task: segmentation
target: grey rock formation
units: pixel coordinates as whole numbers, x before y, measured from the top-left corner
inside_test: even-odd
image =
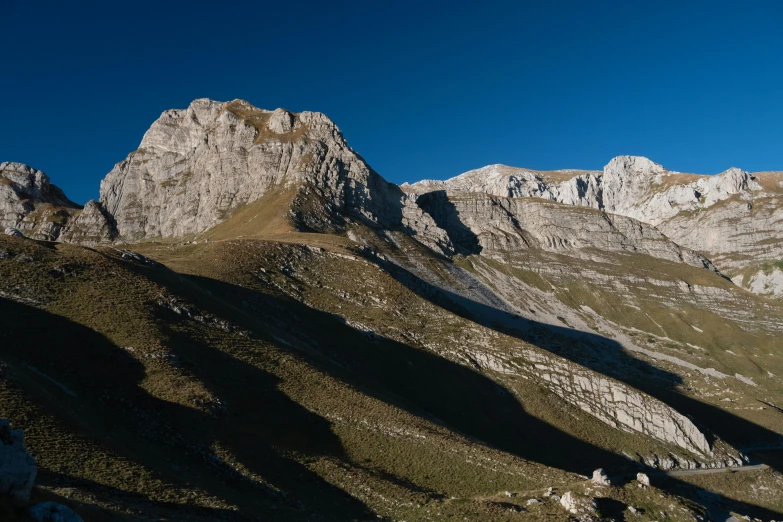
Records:
[[[337,126],[322,113],[304,112],[295,115],[281,109],[272,112],[260,109],[240,100],[224,103],[199,98],[184,110],[165,111],[146,133],[139,147],[109,173],[101,184],[100,203],[114,219],[119,238],[126,241],[198,234],[222,222],[235,210],[270,193],[295,193],[288,208],[279,208],[280,213],[290,213],[300,227],[315,229],[340,228],[345,215],[383,227],[401,223],[404,193],[375,173],[347,144]]]
[[[62,227],[80,207],[67,199],[62,190],[50,183],[49,177],[44,173],[23,164],[3,161],[0,165],[0,229],[15,229],[30,238],[52,240],[57,238]]]
[[[594,470],[592,475],[591,482],[594,484],[602,486],[611,486],[611,481],[606,473],[603,469],[599,468],[599,469]]]
[[[733,168],[714,176],[687,174],[669,171],[662,166],[643,157],[621,156],[611,160],[602,171],[562,171],[540,172],[495,165],[469,172],[445,181],[427,180],[401,186],[407,192],[420,195],[440,190],[452,198],[477,194],[514,198],[524,197],[537,198],[573,205],[591,207],[635,219],[656,227],[673,242],[701,253],[712,260],[719,269],[732,276],[743,275],[737,282],[751,291],[773,295],[783,294],[783,287],[773,269],[763,263],[783,259],[783,172],[767,172],[752,174]]]
[[[767,273],[765,270],[760,270],[750,276],[745,286],[751,291],[758,294],[764,294],[771,295],[776,297],[783,296],[783,271],[776,267]],[[739,285],[742,286],[743,276],[740,276]]]
[[[499,165],[491,165],[465,173],[446,181],[424,180],[411,184],[405,183],[400,186],[405,191],[418,194],[437,191],[444,191],[450,196],[474,193],[513,198],[532,197],[572,204],[598,208],[601,206],[600,171],[587,171],[569,170],[541,172]]]
[[[650,480],[648,475],[644,473],[640,472],[638,473],[637,474],[636,479],[638,483],[644,486],[650,486]]]
[[[90,200],[85,205],[82,211],[75,215],[63,228],[58,238],[61,241],[85,244],[109,243],[115,238],[115,230],[112,217],[106,213],[100,203]]]
[[[83,522],[82,518],[67,506],[53,502],[44,502],[36,505],[30,509],[29,513],[31,518],[37,522]]]
[[[269,129],[278,134],[284,134],[292,131],[295,120],[293,115],[287,111],[279,108],[272,112],[267,126]]]
[[[670,261],[686,263],[693,266],[713,268],[711,264],[704,256],[671,242],[655,228],[630,218],[605,213],[594,209],[578,207],[530,198],[506,198],[475,194],[468,196],[446,197],[444,191],[419,195],[418,203],[447,235],[456,252],[467,254],[513,251],[517,252],[532,248],[553,251],[587,251],[592,250],[641,253]],[[427,236],[430,230],[418,230],[418,236]]]
[[[780,267],[765,265],[783,258],[783,173],[760,173],[754,176],[735,168],[713,177],[671,172],[644,157],[622,156],[612,159],[602,171],[565,170],[544,172],[494,165],[471,171],[446,181],[427,180],[398,187],[378,175],[348,146],[336,125],[322,113],[261,110],[244,101],[220,102],[199,98],[184,110],[166,110],[145,134],[138,149],[114,167],[101,184],[100,202],[89,202],[82,211],[39,171],[18,163],[0,163],[0,227],[17,229],[29,237],[91,244],[198,235],[226,220],[236,210],[269,194],[282,197],[267,203],[301,230],[342,231],[350,219],[387,229],[402,229],[433,250],[443,254],[489,252],[528,248],[531,242],[546,249],[605,249],[640,252],[664,259],[711,267],[705,256],[739,285],[758,293],[783,294]],[[567,209],[565,205],[591,208],[607,212],[590,214]]]
[[[559,397],[613,427],[627,431],[638,432],[660,441],[673,444],[697,455],[711,454],[711,449],[705,435],[694,425],[692,421],[669,406],[622,383],[588,370],[581,366],[559,358],[548,356],[531,350],[520,354],[533,367],[527,368],[519,368],[508,360],[506,363],[512,371],[532,371],[542,384]]]
[[[560,503],[565,510],[574,515],[583,515],[595,513],[598,510],[594,499],[576,494],[569,491],[560,498]]]
[[[11,429],[10,424],[6,419],[0,419],[0,494],[9,496],[17,501],[28,502],[37,472],[35,460],[25,448],[23,431]]]

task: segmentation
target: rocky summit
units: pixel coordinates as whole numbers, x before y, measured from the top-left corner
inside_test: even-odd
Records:
[[[447,180],[394,185],[371,168],[324,113],[260,109],[246,102],[197,99],[186,109],[165,111],[131,152],[101,182],[99,200],[75,205],[43,172],[19,163],[0,163],[0,387],[0,447],[9,457],[0,462],[0,520],[439,520],[725,520],[732,516],[767,520],[783,518],[783,174],[732,169],[716,175],[682,174],[641,157],[617,156],[601,170],[536,171],[494,164]]]

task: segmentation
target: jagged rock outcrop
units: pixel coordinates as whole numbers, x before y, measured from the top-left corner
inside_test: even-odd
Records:
[[[90,199],[85,205],[82,211],[69,220],[63,228],[58,238],[61,241],[85,244],[109,243],[115,238],[115,230],[113,219],[98,202]]]
[[[635,219],[656,227],[673,242],[704,254],[721,270],[732,276],[743,276],[737,281],[751,291],[775,295],[783,291],[769,266],[764,266],[763,262],[780,260],[783,256],[783,172],[767,172],[752,174],[733,168],[715,176],[686,174],[670,171],[646,158],[631,156],[620,156],[611,160],[602,171],[562,171],[540,172],[495,165],[472,171],[445,181],[426,181],[401,185],[405,191],[414,194],[426,194],[438,190],[452,198],[475,194],[514,198],[538,198],[571,205],[591,207]]]
[[[591,483],[601,486],[611,486],[611,480],[603,469],[599,467],[599,469],[594,470],[591,479]]]
[[[4,231],[5,234],[11,236],[20,237],[24,237],[24,236],[18,229],[10,227],[6,227]]]
[[[448,235],[451,242],[460,253],[468,254],[537,249],[552,251],[572,251],[595,249],[602,251],[642,253],[665,260],[687,263],[692,266],[713,268],[708,260],[697,253],[674,244],[653,227],[623,216],[607,214],[598,210],[578,207],[530,198],[507,198],[476,194],[465,196],[446,197],[445,192],[434,192],[419,196],[418,203]],[[427,231],[421,231],[419,235],[426,235]]]
[[[126,241],[197,234],[217,225],[238,208],[274,191],[297,191],[291,206],[279,209],[281,213],[291,212],[293,218],[311,219],[297,223],[308,228],[339,228],[346,216],[382,226],[396,226],[401,222],[404,193],[377,174],[348,146],[336,125],[323,114],[313,112],[291,113],[281,109],[271,112],[238,100],[226,103],[199,98],[184,110],[167,110],[147,131],[138,149],[111,171],[101,183],[100,203],[115,220],[118,237]],[[326,216],[320,222],[311,218],[318,215]]]
[[[44,173],[21,163],[3,162],[0,166],[0,229],[14,229],[31,238],[52,240],[57,238],[62,227],[74,213],[78,212],[79,206],[67,199],[62,190],[50,183],[49,177]]]
[[[604,169],[602,180],[603,192],[603,205],[607,211],[635,218],[656,226],[681,212],[692,211],[709,207],[734,195],[747,193],[760,187],[749,173],[733,168],[714,176],[702,176],[668,171],[660,165],[642,157],[620,156],[611,160]]]
[[[37,471],[35,460],[25,448],[23,431],[11,429],[9,421],[0,418],[0,495],[6,495],[18,501],[27,502],[30,497]]]
[[[561,497],[560,502],[564,509],[570,513],[576,515],[587,515],[597,512],[597,507],[594,499],[573,493],[574,492],[567,492]]]
[[[744,285],[744,276],[740,275],[735,282],[740,286],[744,286],[754,293],[771,295],[776,297],[783,296],[783,271],[776,267],[768,272],[762,269],[755,273],[752,273]]]
[[[532,197],[583,206],[602,207],[601,194],[600,171],[587,171],[569,170],[541,172],[499,165],[491,165],[468,172],[446,181],[424,180],[412,184],[404,183],[400,186],[405,191],[418,194],[443,190],[449,196],[472,193],[492,195],[511,198]]]
[[[589,371],[578,365],[552,357],[547,357],[532,351],[524,353],[525,358],[533,367],[521,370],[533,371],[543,385],[558,396],[611,426],[628,431],[634,431],[664,442],[670,443],[698,455],[710,454],[711,449],[705,435],[686,417],[664,403],[615,380],[604,377],[597,373]]]

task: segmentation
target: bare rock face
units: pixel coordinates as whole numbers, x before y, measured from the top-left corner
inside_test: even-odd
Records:
[[[186,110],[167,110],[148,130],[139,147],[109,173],[101,184],[100,203],[115,220],[118,238],[128,241],[157,237],[183,236],[202,232],[220,223],[234,210],[271,192],[297,191],[299,198],[321,206],[331,218],[322,223],[307,221],[307,228],[340,227],[343,214],[377,225],[389,226],[401,223],[404,194],[395,186],[382,179],[348,146],[336,125],[322,113],[304,112],[295,115],[282,109],[272,112],[260,109],[240,100],[226,103],[200,99],[193,102]],[[280,208],[281,213],[289,212],[290,208]]]
[[[783,296],[783,271],[775,267],[768,273],[762,270],[758,271],[749,278],[747,288],[754,293],[771,295],[776,297]]]
[[[595,209],[583,208],[530,198],[503,198],[476,194],[448,198],[443,191],[420,195],[417,202],[447,234],[456,252],[466,254],[518,251],[534,248],[551,251],[585,252],[589,256],[589,250],[642,253],[658,258],[699,267],[713,268],[709,261],[698,253],[681,247],[670,241],[654,227],[627,217],[608,214]],[[425,236],[429,231],[423,230],[418,233]]]
[[[633,156],[620,156],[611,160],[602,171],[561,171],[541,172],[494,165],[471,171],[445,181],[424,180],[413,184],[403,184],[402,189],[409,193],[424,194],[439,191],[451,197],[471,197],[475,194],[512,198],[537,198],[570,205],[590,207],[637,220],[656,227],[671,241],[707,256],[719,269],[733,277],[743,275],[738,284],[758,294],[779,295],[783,290],[769,263],[783,259],[783,172],[767,172],[752,174],[733,168],[715,176],[687,174],[670,171],[646,158]]]
[[[689,419],[661,401],[640,392],[618,381],[608,378],[565,360],[530,351],[524,353],[523,357],[534,364],[536,375],[545,387],[558,396],[609,425],[627,431],[634,431],[664,442],[672,444],[698,455],[711,454],[711,448],[705,436]]]
[[[100,203],[90,200],[85,205],[82,211],[76,215],[65,225],[58,238],[61,241],[84,244],[110,243],[115,237],[113,221],[103,208]]]
[[[9,496],[17,501],[28,502],[30,497],[37,471],[35,460],[25,448],[23,431],[19,430],[13,430],[7,420],[0,418],[0,494]]]
[[[57,238],[62,227],[68,220],[72,214],[78,211],[79,206],[68,200],[61,189],[51,184],[48,175],[21,163],[3,162],[0,166],[0,229],[14,229],[26,236],[38,239],[52,240]]]
[[[424,180],[411,184],[405,183],[400,187],[407,192],[420,194],[437,191],[443,191],[449,196],[469,194],[485,194],[509,198],[532,197],[576,205],[601,208],[601,194],[600,171],[584,171],[570,170],[541,172],[499,165],[490,165],[466,173],[446,181]]]
[[[24,236],[18,229],[10,227],[6,227],[4,231],[5,235],[20,237],[24,237]]]
[[[295,121],[293,115],[287,111],[279,108],[272,112],[268,124],[267,123],[269,129],[278,134],[284,134],[292,131]]]
[[[670,172],[655,164],[623,157],[613,159],[605,169],[602,183],[604,207],[607,211],[625,215],[655,226],[674,242],[700,252],[710,258],[720,270],[732,277],[747,272],[742,286],[756,293],[774,295],[781,292],[780,286],[765,261],[774,262],[783,258],[783,177],[780,173],[760,173],[755,175],[733,168],[714,176],[693,175]],[[752,268],[764,272],[752,282]]]

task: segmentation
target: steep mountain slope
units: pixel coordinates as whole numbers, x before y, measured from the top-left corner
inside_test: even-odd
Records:
[[[72,499],[146,517],[209,520],[282,519],[368,520],[376,513],[396,519],[422,520],[439,513],[502,520],[531,516],[563,516],[554,499],[528,508],[525,501],[547,489],[582,491],[584,479],[567,470],[587,471],[602,463],[620,470],[625,459],[608,450],[614,444],[655,452],[657,445],[620,431],[605,439],[598,421],[580,415],[559,417],[570,409],[523,379],[508,391],[488,376],[439,356],[424,341],[404,343],[384,336],[355,321],[367,293],[346,294],[348,274],[358,276],[391,306],[423,320],[422,332],[448,320],[452,335],[498,335],[428,303],[362,258],[339,247],[323,250],[291,244],[252,241],[183,246],[147,246],[181,273],[127,251],[32,243],[21,238],[1,239],[3,286],[3,382],[0,394],[4,415],[25,428],[29,448],[38,457],[40,486]],[[680,499],[630,485],[605,494],[654,513],[663,509],[675,519],[687,519],[693,508]],[[310,305],[351,307],[346,320]],[[305,274],[335,286],[320,294],[318,280],[300,284]],[[587,436],[584,442],[550,425]],[[434,340],[447,330],[440,328],[430,334]],[[516,493],[513,501],[500,493],[506,490]],[[292,300],[292,291],[309,294]]]
[[[660,229],[687,212],[709,213],[768,184],[732,171],[719,178],[689,180],[707,196],[680,197],[677,209],[651,211],[620,207],[630,201],[656,201],[657,195],[683,192],[677,176],[642,158],[615,158],[603,173],[564,171],[530,174],[498,167],[454,180],[399,187],[385,181],[348,147],[336,126],[322,114],[261,110],[242,102],[194,101],[187,110],[166,111],[145,135],[140,148],[113,169],[101,184],[101,200],[70,211],[47,243],[12,236],[0,238],[0,298],[3,339],[1,405],[14,426],[26,428],[31,450],[39,457],[43,487],[55,493],[138,516],[177,519],[365,519],[428,520],[440,515],[495,520],[570,516],[546,488],[598,497],[599,516],[618,519],[626,505],[637,506],[640,519],[717,517],[728,511],[768,518],[783,510],[781,495],[757,498],[748,490],[717,482],[709,488],[660,477],[649,489],[627,480],[637,472],[766,464],[770,469],[749,472],[760,488],[778,484],[783,428],[783,304],[737,288],[705,255],[674,242]],[[598,488],[583,477],[601,466],[619,479],[619,486]],[[607,200],[621,213],[604,212]],[[666,215],[657,227],[645,222]]]
[[[281,201],[280,213],[291,212],[297,226],[315,230],[339,230],[346,216],[383,226],[396,226],[402,220],[402,193],[375,173],[347,145],[338,128],[324,114],[308,112],[293,114],[285,110],[265,111],[240,100],[224,103],[197,99],[185,110],[166,111],[144,136],[139,149],[114,168],[102,182],[100,203],[114,218],[119,238],[126,241],[154,238],[177,237],[202,233],[223,221],[233,211],[271,193],[288,194],[287,201]]]
[[[714,176],[686,174],[670,171],[646,158],[622,156],[610,161],[602,171],[565,171],[541,172],[496,165],[468,172],[446,181],[427,180],[401,186],[408,193],[423,194],[438,190],[452,196],[464,194],[480,193],[503,197],[534,197],[580,206],[587,206],[626,216],[655,226],[674,242],[700,252],[709,258],[738,284],[756,293],[779,296],[783,290],[783,269],[779,266],[783,252],[783,175],[777,172],[749,173],[733,168]]]
[[[26,165],[10,162],[2,162],[0,166],[0,227],[8,234],[15,230],[30,237],[51,240],[58,237],[63,226],[73,214],[78,213],[80,207],[67,199],[62,190],[51,184],[47,175]]]

